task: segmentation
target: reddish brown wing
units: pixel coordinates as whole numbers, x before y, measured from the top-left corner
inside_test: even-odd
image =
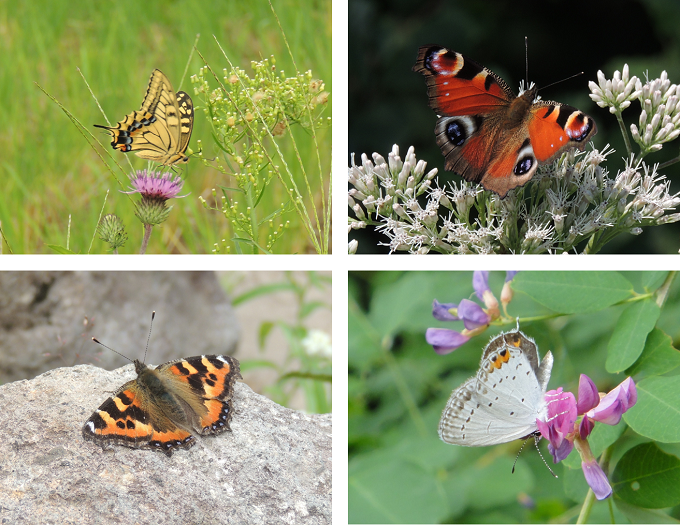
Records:
[[[498,146],[502,131],[501,127],[512,102],[517,99],[504,81],[488,69],[458,53],[439,46],[421,46],[414,69],[425,76],[428,89],[429,106],[440,116],[435,127],[436,141],[445,157],[445,169],[459,174],[468,181],[481,183],[490,167],[498,158]]]
[[[505,111],[515,95],[502,79],[486,68],[459,53],[439,46],[429,45],[420,47],[417,60],[413,70],[423,74],[426,79],[430,106],[439,116],[482,115]]]

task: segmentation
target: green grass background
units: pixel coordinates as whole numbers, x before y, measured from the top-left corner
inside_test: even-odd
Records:
[[[38,1],[0,3],[0,47],[4,61],[0,73],[0,96],[4,108],[0,133],[0,181],[0,220],[6,241],[14,253],[53,253],[48,244],[66,246],[70,215],[70,250],[87,254],[107,191],[111,190],[103,213],[117,213],[124,221],[130,239],[120,253],[137,253],[144,232],[129,198],[119,192],[120,186],[61,109],[35,86],[36,81],[97,135],[92,125],[106,123],[76,68],[81,70],[113,124],[140,106],[151,71],[158,67],[168,76],[176,90],[185,89],[199,106],[189,79],[204,64],[195,53],[180,87],[180,82],[197,33],[202,34],[197,46],[215,72],[229,67],[213,39],[214,34],[232,62],[252,76],[251,61],[275,55],[278,69],[293,77],[295,69],[270,6],[266,0],[203,2],[196,0],[163,1],[67,2]],[[167,222],[154,229],[147,253],[210,253],[215,242],[233,236],[223,215],[205,210],[198,200],[199,194],[212,203],[211,189],[236,184],[194,159],[179,169],[186,181],[182,194],[190,192],[188,197],[170,202],[174,207]],[[300,72],[311,69],[331,93],[331,2],[322,0],[272,0]],[[274,248],[275,252],[293,253],[308,252],[311,247],[296,215],[290,212],[291,229]],[[316,207],[321,205],[315,148],[307,133],[295,133],[305,167],[316,175]],[[198,110],[190,146],[196,152],[196,140],[201,138],[206,159],[217,154],[204,113]],[[330,173],[330,125],[318,134],[325,183]],[[266,192],[262,206],[271,212],[287,199],[278,182]],[[278,142],[288,158],[294,159],[288,135]],[[95,237],[92,253],[106,253],[107,245]],[[147,168],[147,162],[129,153],[135,170]],[[111,151],[123,167],[129,169],[123,154]],[[102,134],[100,141],[109,149],[108,135]],[[330,102],[323,116],[331,115]],[[2,241],[3,254],[10,250]]]

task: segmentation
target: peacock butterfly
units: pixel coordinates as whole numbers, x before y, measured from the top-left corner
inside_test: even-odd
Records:
[[[538,165],[550,162],[566,149],[575,148],[583,151],[587,143],[598,131],[594,120],[572,106],[551,101],[536,100],[537,88],[533,87],[516,96],[504,81],[490,70],[456,52],[434,45],[421,46],[413,70],[424,75],[427,82],[429,105],[439,116],[435,128],[436,141],[445,157],[445,169],[459,174],[468,181],[481,183],[483,187],[504,198],[510,190],[529,181],[537,170]]]

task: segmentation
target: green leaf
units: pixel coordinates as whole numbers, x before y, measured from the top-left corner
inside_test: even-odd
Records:
[[[74,252],[66,248],[59,245],[47,244],[47,247],[60,254],[77,254],[77,252]]]
[[[324,382],[332,383],[332,375],[328,374],[320,374],[308,372],[293,371],[285,374],[279,378],[279,381],[282,381],[290,379],[307,379]]]
[[[617,497],[630,504],[645,508],[662,508],[671,507],[680,504],[680,459],[664,452],[654,443],[645,443],[628,450],[618,462],[612,476],[612,487]]]
[[[324,308],[329,306],[325,302],[321,301],[311,301],[303,304],[300,309],[300,314],[299,314],[301,318],[305,318],[319,308]]]
[[[218,185],[218,187],[224,191],[234,191],[239,192],[245,194],[245,191],[237,187],[229,187]]]
[[[648,271],[644,272],[640,272],[640,277],[641,283],[644,289],[649,292],[653,291],[657,289],[662,285],[668,274],[668,272],[662,271]]]
[[[453,302],[458,303],[461,299],[469,297],[472,291],[472,272],[408,272],[392,283],[385,284],[376,289],[371,304],[369,317],[372,324],[382,335],[391,336],[400,331],[422,331],[423,339],[426,327],[440,325],[455,329],[463,328],[448,324],[439,323],[432,317],[431,308],[434,299],[444,302]]]
[[[457,447],[445,447],[435,436],[426,438],[410,438],[394,447],[387,447],[369,454],[363,454],[349,462],[348,475],[349,523],[437,523],[453,512],[452,505],[460,505],[465,499],[464,492],[459,491],[455,500],[443,489],[443,482],[437,474],[433,451],[440,451],[439,462],[445,462],[448,454],[458,454]]]
[[[502,456],[495,458],[493,462],[482,467],[476,466],[454,473],[467,480],[468,490],[468,496],[470,507],[477,509],[487,509],[516,502],[519,492],[530,493],[534,485],[534,477],[532,471],[528,468],[516,468],[513,474],[512,467],[515,460],[511,457]],[[488,496],[493,493],[493,497]]]
[[[623,371],[634,363],[642,353],[648,335],[654,327],[660,315],[660,308],[651,297],[646,299],[629,304],[621,314],[608,345],[608,354],[605,367],[608,372],[615,373]]]
[[[275,364],[269,361],[263,360],[251,359],[240,361],[240,368],[241,372],[249,371],[260,368],[264,368],[273,369],[278,371],[279,367]]]
[[[284,282],[263,285],[251,289],[244,293],[232,298],[232,305],[236,306],[246,302],[259,296],[271,294],[282,291],[295,291],[295,287],[292,283]]]
[[[352,297],[349,298],[348,319],[348,365],[362,370],[373,362],[382,358],[382,353],[377,333],[368,321],[365,313],[361,310]]]
[[[263,253],[270,254],[270,252],[251,239],[236,237],[232,237],[231,240],[235,242],[240,242],[244,243],[248,245],[254,246],[261,250]]]
[[[619,511],[623,513],[630,523],[661,524],[678,524],[680,521],[661,511],[645,509],[629,504],[618,498],[614,498],[614,502]]]
[[[639,434],[659,442],[672,443],[680,442],[680,376],[664,377],[655,376],[644,379],[636,384],[638,397],[636,405],[627,411],[623,417],[626,422],[633,430]]]
[[[513,289],[527,294],[539,303],[556,312],[567,314],[591,312],[600,310],[622,301],[630,297],[633,290],[631,283],[617,272],[570,272],[521,272],[516,275],[512,285]]]
[[[664,374],[680,366],[680,352],[673,347],[671,337],[664,333],[661,329],[655,328],[648,336],[642,354],[634,364],[625,371],[626,375],[631,376],[642,373],[648,376]]]
[[[268,321],[266,321],[261,323],[258,334],[258,344],[261,350],[265,347],[266,339],[271,331],[275,327],[275,323]]]

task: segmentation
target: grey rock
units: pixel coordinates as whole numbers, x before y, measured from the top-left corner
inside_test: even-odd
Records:
[[[50,370],[32,380],[24,380],[0,386],[0,428],[4,429],[0,443],[0,523],[80,524],[148,524],[330,524],[332,486],[331,415],[307,415],[282,407],[255,393],[245,383],[237,383],[233,398],[234,416],[230,431],[217,436],[197,437],[198,444],[188,450],[178,450],[169,458],[161,452],[116,446],[105,450],[81,437],[81,428],[91,413],[123,383],[135,377],[133,364],[110,372],[88,365]]]
[[[146,362],[162,363],[181,356],[208,354],[231,354],[238,339],[238,326],[231,304],[213,272],[0,272],[0,383],[35,377],[39,373],[61,366],[89,363],[108,369],[116,368],[126,363],[124,358],[93,343],[92,336],[131,359],[143,359],[152,311],[157,311]]]

